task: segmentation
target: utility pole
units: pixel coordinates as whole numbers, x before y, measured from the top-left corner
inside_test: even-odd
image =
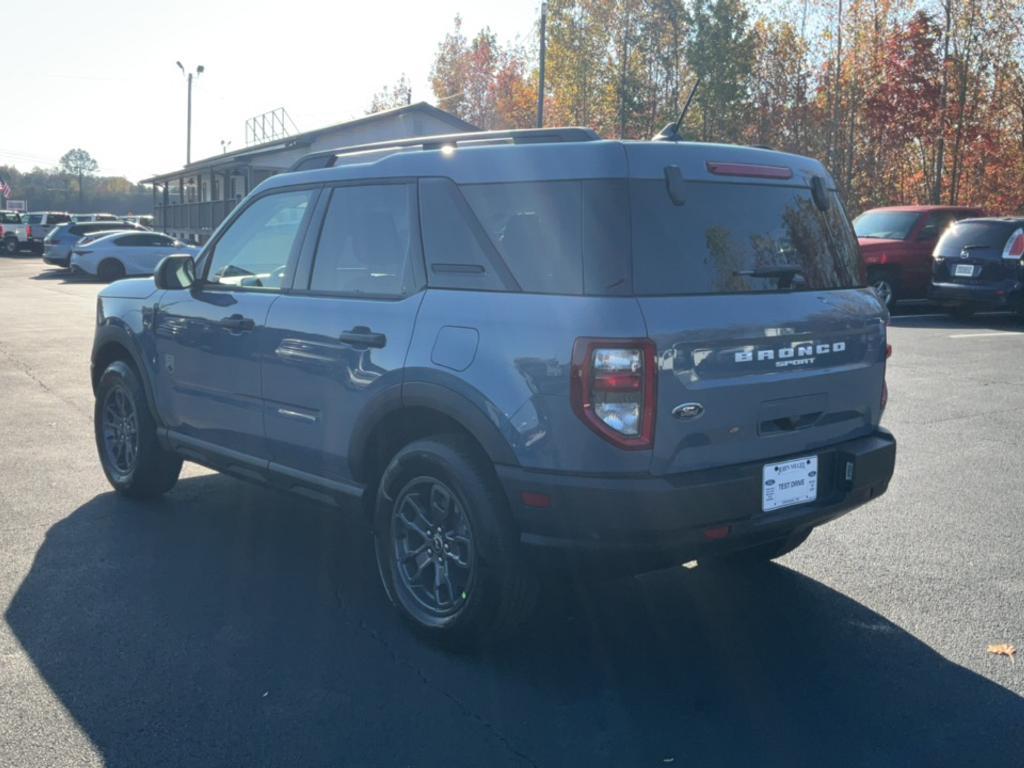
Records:
[[[205,69],[203,65],[198,65],[194,74],[187,71],[180,61],[176,61],[177,65],[187,80],[187,134],[186,157],[186,165],[190,165],[191,145],[192,100],[192,88],[193,80],[203,73]]]
[[[542,128],[544,124],[544,117],[543,113],[544,107],[545,77],[546,51],[546,32],[547,10],[548,6],[546,0],[541,5],[540,34],[539,61],[538,101],[537,110],[537,127]]]

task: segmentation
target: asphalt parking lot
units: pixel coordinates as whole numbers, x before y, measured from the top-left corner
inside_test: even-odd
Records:
[[[893,319],[887,424],[900,441],[896,476],[887,496],[818,531],[803,547],[773,566],[728,576],[683,569],[596,585],[570,581],[547,588],[538,614],[516,641],[475,655],[449,655],[412,639],[383,599],[366,528],[354,515],[313,505],[190,466],[164,501],[147,507],[112,495],[94,453],[88,361],[98,285],[71,279],[27,255],[0,259],[0,685],[0,766],[646,766],[681,765],[1020,766],[1024,757],[1024,482],[1020,437],[1024,432],[1024,321],[992,314],[962,324],[919,309]],[[1012,643],[1022,650],[1016,662],[986,653],[989,643]]]

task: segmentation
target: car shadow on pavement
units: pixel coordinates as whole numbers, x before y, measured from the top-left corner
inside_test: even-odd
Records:
[[[59,282],[63,284],[75,284],[95,282],[95,278],[87,275],[75,273],[69,270],[58,267],[50,267],[44,264],[44,269],[38,273],[31,276],[31,280]]]
[[[103,493],[51,527],[4,617],[39,673],[100,752],[107,766],[222,765],[540,766],[747,765],[1012,765],[1024,752],[1024,699],[943,657],[896,625],[848,597],[779,564],[728,574],[682,569],[597,584],[569,581],[547,588],[538,613],[516,638],[473,654],[447,654],[412,637],[383,598],[367,527],[358,514],[328,509],[214,474],[183,480],[163,501],[146,505]]]

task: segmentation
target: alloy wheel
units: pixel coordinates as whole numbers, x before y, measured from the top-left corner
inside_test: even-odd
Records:
[[[123,386],[115,386],[108,391],[103,406],[102,431],[105,454],[109,466],[116,472],[122,475],[129,475],[135,467],[139,448],[138,419],[134,403],[130,395]]]
[[[419,477],[408,482],[395,499],[391,521],[391,541],[398,586],[411,600],[410,610],[428,623],[454,616],[466,603],[475,578],[476,554],[472,533],[465,510],[455,493],[444,482],[432,477]]]

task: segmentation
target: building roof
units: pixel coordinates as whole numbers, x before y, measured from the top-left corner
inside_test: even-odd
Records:
[[[329,132],[374,122],[391,119],[405,114],[416,113],[427,114],[451,125],[454,131],[463,132],[478,131],[477,127],[452,114],[425,102],[418,103],[370,114],[351,120],[280,138],[267,142],[215,155],[189,163],[181,169],[156,175],[142,180],[138,183],[153,183],[177,177],[181,175],[228,165],[243,164],[256,157],[272,153],[311,145],[320,136]]]

